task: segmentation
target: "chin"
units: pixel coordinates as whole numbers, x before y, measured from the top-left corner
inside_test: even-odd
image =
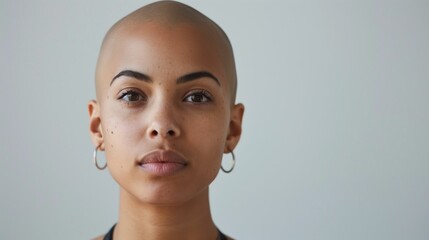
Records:
[[[188,187],[181,186],[181,187],[164,184],[157,183],[155,184],[145,184],[144,189],[140,188],[141,189],[136,188],[128,190],[123,191],[124,189],[120,191],[129,196],[124,196],[128,199],[132,199],[140,204],[148,204],[156,206],[173,206],[182,205],[191,202],[195,199],[197,199],[206,195],[208,196],[208,186],[200,190],[195,190]]]

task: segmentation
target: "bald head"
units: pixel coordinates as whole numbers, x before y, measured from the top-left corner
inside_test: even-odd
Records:
[[[144,41],[150,38],[158,37],[158,41],[153,41],[150,46],[158,47],[164,43],[169,44],[174,44],[177,37],[182,37],[189,40],[189,45],[191,46],[204,41],[204,47],[196,48],[188,50],[188,52],[199,51],[201,56],[209,57],[222,66],[223,71],[219,77],[224,79],[225,84],[227,84],[231,99],[231,104],[235,103],[237,80],[233,52],[229,39],[222,29],[214,22],[198,11],[184,4],[172,1],[160,1],[145,6],[131,13],[123,18],[113,25],[107,33],[103,41],[100,51],[96,72],[96,84],[97,98],[100,98],[100,90],[114,73],[109,63],[117,60],[116,54],[121,52],[128,51],[133,48],[133,44],[139,44],[139,40]],[[153,51],[149,46],[143,49],[148,52]],[[133,68],[138,67],[132,64],[124,67]],[[168,60],[163,63],[166,65],[173,63]],[[175,36],[175,38],[169,39],[167,38]]]
[[[212,24],[217,27],[217,25],[203,14],[191,7],[181,3],[172,1],[160,1],[145,6],[140,8],[126,16],[118,22],[115,26],[120,25],[125,22],[135,22],[154,21],[172,25],[181,23],[204,24]]]

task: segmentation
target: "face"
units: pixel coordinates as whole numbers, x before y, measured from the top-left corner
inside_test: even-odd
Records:
[[[91,134],[95,144],[105,151],[109,171],[113,177],[125,191],[143,202],[157,204],[173,204],[188,201],[205,192],[219,171],[223,153],[232,150],[238,142],[241,132],[242,105],[231,105],[230,73],[225,65],[225,55],[220,43],[205,35],[197,28],[183,24],[173,28],[153,23],[148,23],[143,26],[122,30],[107,45],[99,61],[99,71],[97,77],[97,101],[91,101],[89,105]]]

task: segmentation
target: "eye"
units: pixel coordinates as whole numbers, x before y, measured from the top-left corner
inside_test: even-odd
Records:
[[[186,102],[197,103],[201,103],[210,102],[212,101],[212,97],[210,93],[208,91],[202,90],[194,90],[187,94],[183,100]]]
[[[121,91],[120,95],[118,99],[124,101],[128,103],[134,103],[144,101],[146,101],[147,97],[142,92],[135,90],[130,89],[126,89],[126,90]]]

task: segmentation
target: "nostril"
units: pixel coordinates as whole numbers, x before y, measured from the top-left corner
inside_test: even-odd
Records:
[[[175,134],[176,133],[172,130],[170,130],[166,133],[170,136],[174,136]]]
[[[158,132],[155,130],[154,129],[151,133],[151,137],[152,135],[153,137],[158,135]]]
[[[171,129],[166,131],[165,130],[153,129],[149,132],[149,134],[151,138],[160,137],[164,138],[167,137],[177,137],[178,135],[178,134],[175,130]]]

